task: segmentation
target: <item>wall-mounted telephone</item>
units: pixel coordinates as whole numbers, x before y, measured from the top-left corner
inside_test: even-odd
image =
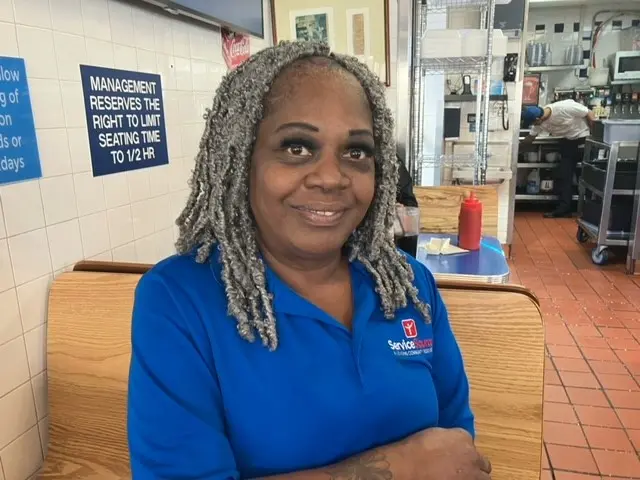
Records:
[[[465,95],[470,95],[472,94],[471,87],[471,79],[470,75],[463,75],[462,80],[463,86],[463,90],[462,94]]]
[[[515,82],[516,80],[518,60],[518,53],[510,53],[505,56],[504,63],[503,81],[507,82]]]

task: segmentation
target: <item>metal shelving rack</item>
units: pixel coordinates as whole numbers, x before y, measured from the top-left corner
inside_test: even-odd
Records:
[[[543,73],[561,71],[565,71],[574,70],[582,68],[582,65],[558,65],[556,66],[550,66],[530,67],[526,67],[525,73]]]
[[[615,182],[617,165],[621,150],[635,149],[637,159],[640,148],[640,142],[615,142],[608,144],[588,138],[585,145],[583,164],[591,161],[593,147],[607,152],[607,168],[604,183],[604,187],[600,189],[588,183],[582,177],[579,182],[577,239],[580,243],[584,243],[591,239],[595,241],[596,245],[592,251],[592,261],[599,266],[607,263],[609,256],[608,247],[612,246],[629,247],[629,254],[627,264],[628,273],[634,273],[635,261],[631,262],[637,258],[640,247],[638,233],[638,223],[637,218],[632,218],[631,232],[619,231],[612,231],[608,229],[613,199],[614,196],[629,196],[634,197],[634,204],[633,215],[638,215],[640,193],[637,189],[640,185],[640,167],[636,175],[635,189],[615,189]],[[581,218],[587,193],[600,198],[602,202],[602,208],[598,225],[590,223]]]
[[[532,146],[534,147],[538,157],[536,162],[519,161],[516,165],[517,170],[525,170],[538,169],[543,170],[556,168],[560,165],[560,161],[552,162],[543,161],[545,153],[557,151],[558,143],[560,139],[556,137],[547,138],[543,137],[539,137],[534,142]],[[530,202],[549,202],[558,200],[558,195],[550,193],[549,194],[541,193],[537,194],[515,193],[515,201]],[[582,162],[578,162],[575,169],[579,172],[582,167]],[[579,195],[573,195],[572,198],[574,201],[579,199]],[[579,149],[583,150],[582,145]]]
[[[495,12],[495,0],[410,0],[413,4],[409,10],[413,12],[413,30],[410,41],[412,48],[412,54],[410,70],[411,80],[409,126],[408,165],[416,184],[420,184],[423,166],[435,166],[474,167],[473,184],[485,184],[488,165],[489,106],[491,99],[489,93],[493,55],[493,27]],[[423,150],[424,116],[424,76],[435,74],[478,74],[479,86],[476,96],[476,119],[475,154],[471,156],[467,155],[425,155]],[[421,41],[427,30],[427,18],[431,13],[447,13],[455,9],[472,9],[480,11],[481,29],[487,29],[486,55],[475,57],[424,58],[421,54]]]

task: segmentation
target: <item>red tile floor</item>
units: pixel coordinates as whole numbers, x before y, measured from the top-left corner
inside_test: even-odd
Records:
[[[545,385],[544,428],[545,449],[542,480],[619,479],[640,479],[640,276],[631,277],[624,274],[624,258],[605,267],[596,267],[590,260],[590,246],[579,245],[576,239],[576,225],[573,219],[550,220],[542,218],[541,213],[526,213],[516,214],[514,239],[511,254],[511,282],[520,283],[533,290],[540,300],[544,317],[547,349]]]

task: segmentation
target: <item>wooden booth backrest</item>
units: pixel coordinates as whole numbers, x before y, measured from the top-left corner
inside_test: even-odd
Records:
[[[461,204],[467,193],[474,192],[483,205],[483,235],[498,237],[498,198],[497,189],[493,186],[438,186],[436,187],[414,187],[414,191],[420,210],[421,231],[429,233],[442,233],[455,234],[458,230],[458,217]]]
[[[41,479],[131,479],[126,433],[126,404],[128,371],[131,351],[130,327],[134,290],[145,267],[126,265],[128,273],[108,272],[86,271],[97,266],[84,263],[78,271],[61,274],[54,282],[49,296],[48,321],[48,366],[50,421],[49,446]],[[541,463],[544,343],[541,316],[536,299],[525,290],[515,287],[442,283],[440,288],[448,308],[451,321],[462,350],[471,383],[472,404],[477,417],[478,447],[491,458],[494,469],[493,480],[539,480]]]

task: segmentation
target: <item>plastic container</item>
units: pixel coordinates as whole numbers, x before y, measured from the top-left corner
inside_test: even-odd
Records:
[[[633,161],[618,161],[616,164],[616,169],[613,188],[617,190],[634,190],[637,176],[638,163]],[[608,164],[608,160],[596,160],[598,161],[588,162],[583,165],[582,177],[584,182],[598,190],[603,191],[605,186]]]
[[[603,143],[611,144],[618,141],[638,141],[640,138],[640,120],[603,120],[602,123],[604,127],[603,138]]]
[[[462,56],[481,57],[486,55],[487,43],[487,36],[488,34],[486,29],[466,29],[460,31],[462,42]],[[507,47],[508,39],[499,28],[493,31],[493,48],[492,53],[494,57],[504,57],[507,52]]]
[[[540,193],[540,185],[541,181],[539,169],[533,169],[529,174],[527,178],[526,192],[531,195],[535,195]]]
[[[579,44],[572,44],[565,47],[564,52],[564,65],[580,65],[583,61],[583,47]]]
[[[559,162],[561,157],[559,152],[547,152],[545,155],[545,161],[549,163],[555,163]]]
[[[553,176],[551,170],[546,169],[541,175],[540,192],[549,194],[553,192],[554,187],[554,183]]]
[[[551,45],[547,42],[543,41],[543,37],[542,39],[529,42],[526,48],[526,57],[527,65],[531,67],[538,67],[552,64],[552,54]]]
[[[607,230],[619,232],[628,232],[631,230],[633,206],[633,197],[614,197],[612,201],[610,212],[609,223]],[[586,199],[583,206],[582,219],[587,222],[599,227],[603,207],[601,199],[597,198],[593,199]]]
[[[640,27],[630,27],[632,28],[627,28],[620,31],[620,50],[625,51],[640,51]]]
[[[396,213],[394,225],[394,238],[396,246],[410,255],[416,258],[418,240],[420,228],[420,209],[417,207],[410,207],[399,205],[396,208]]]
[[[478,250],[480,246],[482,231],[482,216],[483,208],[482,204],[472,192],[469,196],[465,198],[460,207],[458,234],[458,246],[468,251]]]
[[[437,58],[458,57],[462,56],[462,45],[461,36],[458,30],[444,30],[427,30],[424,35],[421,42],[421,56],[424,58]]]

